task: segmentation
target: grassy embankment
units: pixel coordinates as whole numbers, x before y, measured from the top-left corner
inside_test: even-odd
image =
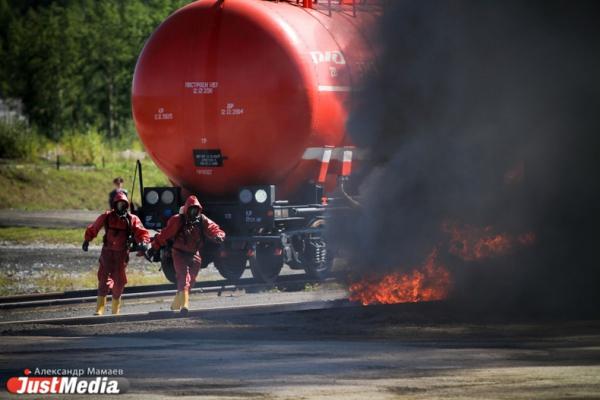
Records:
[[[107,164],[104,168],[66,166],[58,170],[52,164],[44,163],[26,163],[13,162],[0,164],[0,194],[0,208],[11,208],[25,210],[60,210],[75,209],[102,210],[106,208],[108,192],[112,189],[112,179],[117,176],[123,177],[126,182],[126,189],[131,190],[135,161],[122,161]],[[143,164],[144,182],[145,186],[160,185],[167,185],[168,181],[162,173],[151,161],[147,160]],[[139,201],[139,187],[136,181],[137,190],[133,193],[134,201]]]
[[[22,122],[4,122],[0,120],[0,195],[0,208],[10,208],[26,210],[55,210],[74,209],[103,210],[106,206],[107,194],[112,188],[113,177],[121,176],[126,180],[126,189],[131,189],[135,164],[134,158],[143,156],[143,146],[133,131],[124,134],[119,138],[108,139],[93,128],[83,132],[65,132],[56,140],[52,140],[38,133],[37,129]],[[143,161],[145,185],[167,185],[167,180],[150,159]],[[55,162],[58,157],[62,167],[58,171]]]

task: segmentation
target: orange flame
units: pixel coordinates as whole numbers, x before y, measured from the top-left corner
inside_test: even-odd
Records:
[[[437,261],[438,252],[436,248],[431,252],[426,261],[421,267],[414,269],[411,273],[403,274],[398,272],[389,274],[382,277],[373,277],[365,278],[350,285],[349,289],[351,301],[358,301],[364,305],[375,304],[387,304],[439,300],[446,298],[451,285],[450,274],[446,267]]]
[[[414,269],[409,273],[394,272],[384,276],[366,277],[349,285],[349,299],[366,305],[375,304],[388,304],[440,300],[445,299],[448,295],[451,285],[450,271],[438,260],[438,248],[436,247],[429,255],[423,265]],[[441,229],[450,235],[448,251],[466,261],[479,261],[484,259],[507,254],[517,246],[529,246],[535,242],[536,236],[532,231],[515,236],[504,233],[495,233],[491,226],[482,228],[445,222]]]
[[[466,261],[477,261],[492,257],[504,255],[512,251],[516,245],[520,245],[524,246],[531,245],[535,240],[535,234],[532,232],[522,234],[515,237],[505,233],[495,233],[491,226],[480,228],[467,225],[460,226],[454,223],[447,222],[442,225],[442,230],[450,235],[449,246],[449,252],[461,258]]]

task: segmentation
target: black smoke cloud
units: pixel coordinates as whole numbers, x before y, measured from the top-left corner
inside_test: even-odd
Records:
[[[537,238],[533,245],[505,256],[478,263],[469,263],[447,256],[455,281],[452,300],[485,307],[540,311],[595,310],[599,304],[600,196],[600,14],[595,1],[459,1],[393,1],[385,12],[377,42],[382,44],[382,53],[355,100],[347,128],[356,145],[370,149],[370,157],[358,174],[362,208],[354,216],[335,219],[330,231],[332,240],[346,252],[355,274],[363,275],[410,267],[421,263],[434,246],[447,240],[440,227],[446,219],[476,226],[493,226],[496,231],[515,235],[532,230]],[[506,171],[521,170],[523,178],[507,185]]]

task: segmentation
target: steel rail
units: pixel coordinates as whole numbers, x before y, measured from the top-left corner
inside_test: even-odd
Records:
[[[275,283],[264,283],[258,282],[253,278],[242,279],[237,283],[232,283],[224,280],[218,281],[212,281],[197,283],[195,288],[191,289],[191,293],[220,293],[226,291],[234,291],[244,289],[253,289],[257,290],[261,289],[282,288],[310,284],[335,282],[334,278],[319,281],[314,279],[306,279],[305,274],[298,274],[294,275],[281,275]],[[32,299],[29,297],[15,298],[16,301],[0,303],[0,310],[24,308],[43,307],[58,305],[85,303],[97,301],[96,290],[87,290],[83,291],[65,292],[62,297],[59,293],[53,294],[57,297],[38,299]],[[173,284],[167,285],[158,285],[140,286],[132,292],[135,287],[130,288],[121,296],[125,299],[136,299],[158,297],[173,295],[177,292]],[[72,296],[73,293],[84,295]],[[163,286],[167,286],[170,289],[164,289]],[[158,288],[160,290],[150,290]]]

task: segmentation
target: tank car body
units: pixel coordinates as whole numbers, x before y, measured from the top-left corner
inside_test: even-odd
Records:
[[[141,213],[146,227],[160,229],[185,195],[193,193],[199,196],[209,216],[223,226],[230,238],[225,248],[204,257],[206,262],[213,260],[223,275],[232,279],[238,277],[249,259],[253,274],[261,280],[274,280],[284,262],[318,276],[330,261],[321,233],[327,200],[342,178],[347,180],[354,151],[346,135],[345,125],[351,96],[362,76],[373,63],[375,46],[369,39],[381,11],[379,4],[362,0],[322,1],[316,4],[311,0],[268,1],[264,0],[199,0],[176,11],[159,26],[145,44],[135,68],[132,90],[132,112],[138,133],[149,155],[173,184],[173,188],[143,188]]]

